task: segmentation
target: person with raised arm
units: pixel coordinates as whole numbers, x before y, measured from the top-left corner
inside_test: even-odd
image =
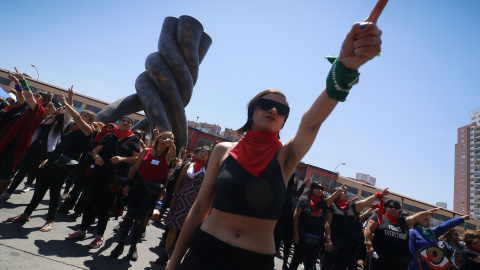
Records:
[[[19,104],[10,106],[8,111],[2,117],[0,124],[0,194],[3,194],[12,181],[12,173],[17,166],[27,150],[34,132],[40,125],[46,116],[46,112],[45,108],[51,100],[50,94],[40,91],[34,94],[31,91],[23,75],[15,68],[16,73],[9,72],[8,78],[14,82],[17,96]],[[25,102],[22,102],[24,98]]]
[[[333,63],[331,71],[327,79],[327,86],[312,103],[303,116],[295,136],[284,145],[279,140],[278,135],[288,117],[290,110],[285,95],[278,90],[270,89],[260,92],[249,102],[246,124],[238,130],[238,134],[247,133],[239,142],[224,142],[217,145],[212,153],[206,175],[199,194],[187,217],[172,256],[167,266],[167,270],[178,269],[183,258],[182,266],[186,269],[272,269],[274,265],[275,244],[273,231],[280,214],[286,191],[286,186],[291,176],[296,170],[298,164],[311,147],[322,124],[340,101],[344,101],[351,88],[358,80],[360,67],[380,53],[381,33],[376,24],[377,19],[381,13],[381,9],[375,8],[366,22],[354,24],[346,36],[338,59]]]
[[[60,199],[61,188],[67,176],[74,171],[84,149],[90,140],[93,128],[91,124],[95,119],[95,115],[92,111],[84,110],[79,114],[66,100],[62,93],[57,99],[72,117],[76,125],[71,131],[63,135],[60,143],[51,154],[48,160],[43,161],[40,165],[42,169],[38,172],[37,183],[32,198],[30,202],[23,213],[17,216],[7,219],[7,222],[24,222],[29,221],[30,216],[40,203],[48,190],[50,190],[50,195],[49,208],[46,219],[46,223],[39,229],[44,232],[49,232],[53,227],[55,217]]]

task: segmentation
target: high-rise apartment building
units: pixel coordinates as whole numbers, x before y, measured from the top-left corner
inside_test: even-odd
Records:
[[[454,211],[466,214],[474,214],[475,219],[480,219],[480,109],[473,112],[470,116],[470,124],[457,129],[457,142],[455,146],[454,187]]]

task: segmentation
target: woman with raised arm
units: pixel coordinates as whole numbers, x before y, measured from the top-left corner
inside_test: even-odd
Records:
[[[480,232],[472,231],[468,230],[463,236],[463,240],[466,246],[463,252],[462,261],[462,265],[460,269],[465,270],[476,270],[480,269]]]
[[[40,163],[49,157],[61,140],[64,131],[70,123],[72,118],[63,106],[59,106],[55,111],[53,115],[47,116],[40,126],[35,132],[31,140],[32,142],[29,147],[19,166],[18,171],[13,178],[10,187],[2,195],[0,199],[9,199],[28,172],[28,177],[22,192],[29,192],[38,172]],[[73,98],[74,94],[73,87],[68,89],[68,103],[71,107],[73,104]],[[51,102],[48,106],[53,106]],[[49,93],[51,97],[53,95]]]
[[[15,68],[17,72],[12,74],[9,70],[9,80],[14,80],[18,105],[13,105],[7,108],[9,111],[2,115],[0,123],[0,194],[2,194],[10,184],[12,173],[17,166],[27,150],[36,129],[40,126],[46,115],[45,107],[51,100],[49,93],[39,91],[33,95],[23,75]]]
[[[414,258],[410,264],[409,270],[415,270],[422,269],[426,270],[433,269],[438,269],[439,264],[450,263],[450,258],[441,252],[438,243],[437,239],[453,228],[460,225],[471,219],[471,215],[465,215],[444,222],[438,226],[430,229],[430,219],[429,217],[419,220],[414,226],[414,228],[409,230],[409,246],[410,252]],[[428,255],[425,249],[430,247],[438,248],[437,256],[432,261],[432,257]]]
[[[351,87],[358,79],[357,70],[380,52],[381,34],[375,23],[382,10],[374,9],[369,21],[364,23],[355,23],[344,40],[339,57],[334,63],[327,81],[326,91],[323,90],[303,116],[296,135],[284,145],[278,140],[278,134],[284,125],[290,110],[285,95],[279,91],[271,89],[260,92],[249,102],[247,122],[237,133],[247,133],[238,143],[219,143],[215,148],[210,159],[208,169],[198,197],[191,210],[183,227],[167,269],[178,269],[183,255],[189,250],[182,263],[186,269],[272,269],[275,250],[273,231],[280,214],[289,178],[296,170],[298,164],[311,147],[322,124],[333,110],[339,101],[344,101]]]
[[[360,237],[358,234],[357,225],[359,222],[359,214],[361,210],[378,199],[383,201],[383,197],[389,194],[388,188],[381,192],[377,192],[376,194],[359,201],[349,202],[346,190],[342,190],[341,194],[337,197],[326,215],[326,227],[330,227],[330,230],[326,230],[325,252],[323,258],[322,265],[322,269],[335,270],[345,270],[349,266],[350,266],[354,258],[354,253]]]
[[[409,229],[413,228],[414,224],[425,218],[430,218],[433,214],[441,208],[437,208],[422,212],[406,217],[400,214],[401,205],[398,201],[390,199],[385,202],[383,208],[381,204],[378,213],[370,218],[364,231],[365,241],[365,245],[367,252],[370,257],[370,269],[375,270],[389,269],[396,270],[404,270],[408,269],[412,257],[409,250]]]
[[[76,127],[62,137],[61,142],[52,153],[50,157],[44,164],[43,169],[38,172],[37,183],[32,198],[29,204],[21,215],[7,219],[8,222],[28,221],[30,216],[40,203],[48,190],[50,190],[50,195],[49,210],[47,214],[46,222],[40,230],[46,232],[50,231],[53,226],[60,198],[61,188],[67,176],[72,173],[84,149],[90,140],[92,132],[92,128],[91,124],[95,119],[95,115],[92,111],[84,110],[79,114],[66,100],[64,96],[60,93],[59,101],[67,110],[74,120]]]
[[[110,257],[117,258],[123,253],[124,245],[132,225],[134,226],[131,235],[131,245],[128,254],[129,259],[136,262],[138,255],[136,246],[143,228],[143,223],[147,215],[154,206],[158,196],[163,189],[165,182],[165,178],[167,174],[168,166],[175,156],[176,150],[174,143],[174,136],[172,132],[163,132],[156,136],[152,148],[144,148],[129,173],[129,180],[123,190],[124,196],[128,197],[128,210],[123,222],[120,238],[117,246],[112,251]]]
[[[321,249],[326,240],[330,242],[330,238],[324,239],[324,235],[330,235],[330,228],[325,223],[325,214],[336,198],[342,194],[346,190],[346,186],[344,185],[327,198],[325,198],[324,189],[323,185],[315,182],[310,184],[310,188],[302,198],[298,202],[294,215],[294,234],[293,239],[296,244],[292,260],[288,269],[292,270],[296,270],[299,264],[303,261],[305,269],[313,269],[315,265]]]

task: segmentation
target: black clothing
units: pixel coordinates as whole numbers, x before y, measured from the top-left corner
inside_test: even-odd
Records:
[[[215,269],[244,270],[270,270],[274,268],[274,255],[260,254],[230,245],[199,229],[198,229],[192,240],[190,247],[182,262],[182,265],[187,266],[189,270],[210,270]]]
[[[105,163],[102,167],[98,167],[103,171],[108,171],[112,173],[114,172],[115,165],[110,162],[110,159],[115,156],[127,157],[132,156],[134,152],[140,153],[139,139],[135,136],[131,136],[118,141],[118,137],[111,133],[106,135],[102,139],[98,145],[104,146],[99,154]],[[122,162],[116,164],[117,170],[117,174],[123,176],[128,176],[131,164]],[[94,168],[97,169],[98,165]]]
[[[369,270],[387,270],[385,269],[392,270],[407,270],[409,267],[411,259],[407,258],[394,258],[380,257],[377,259],[369,257]]]
[[[473,259],[480,256],[480,254],[473,250],[468,249],[470,248],[465,248],[463,252],[463,255],[462,270],[479,270],[480,268],[480,263],[474,262]]]
[[[316,206],[316,210],[312,210],[310,206],[310,202],[309,198],[301,197],[297,205],[297,208],[302,209],[299,219],[299,229],[312,234],[323,237],[325,228],[324,223],[325,225],[325,215],[327,211],[326,199],[324,199],[320,202],[315,202]]]
[[[407,258],[411,259],[412,256],[409,250],[409,230],[406,224],[405,217],[400,216],[396,224],[394,225],[391,223],[383,215],[382,224],[378,225],[377,229],[375,230],[374,235],[372,242],[373,249],[377,252],[378,256],[382,258]],[[373,220],[377,220],[377,214],[371,217]]]
[[[334,203],[333,203],[329,209],[332,214],[332,221],[330,225],[331,231],[331,239],[333,246],[332,252],[325,251],[323,259],[323,265],[322,269],[328,269],[343,270],[347,268],[351,263],[356,246],[358,242],[358,235],[356,231],[356,223],[355,221],[358,217],[358,213],[355,212],[355,203],[350,203],[344,211]]]
[[[221,165],[219,174],[216,183],[215,195],[212,207],[221,211],[233,214],[272,220],[277,220],[280,216],[284,199],[285,199],[286,190],[280,166],[275,156],[264,171],[257,179],[238,164],[236,160],[229,155]]]
[[[72,131],[62,136],[62,143],[56,146],[57,148],[63,146],[62,154],[63,154],[73,159],[78,161],[83,152],[85,148],[88,144],[91,138],[91,134],[87,136],[79,129],[78,130]]]

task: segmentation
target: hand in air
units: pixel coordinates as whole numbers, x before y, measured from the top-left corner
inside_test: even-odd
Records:
[[[377,21],[388,1],[389,0],[379,0],[368,17],[361,23],[359,22],[355,23],[347,34],[342,45],[339,57],[339,61],[347,68],[357,71],[361,66],[378,55],[381,51],[381,37],[382,31],[377,26]]]

